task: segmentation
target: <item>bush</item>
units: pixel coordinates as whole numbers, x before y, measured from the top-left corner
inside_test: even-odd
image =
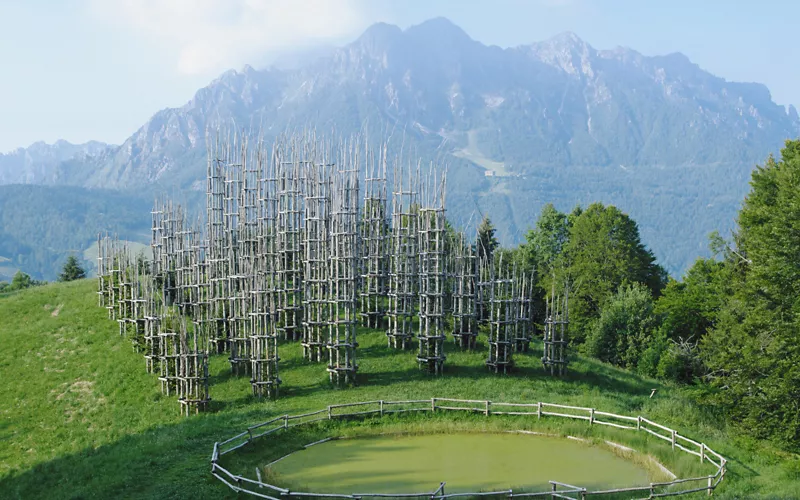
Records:
[[[645,285],[636,284],[620,288],[603,310],[587,341],[585,349],[588,354],[604,361],[629,369],[637,367],[645,352],[652,344],[657,321],[654,311],[652,296],[650,291]]]

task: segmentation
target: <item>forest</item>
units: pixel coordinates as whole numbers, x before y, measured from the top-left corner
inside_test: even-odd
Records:
[[[84,250],[94,244],[100,232],[112,231],[129,240],[146,241],[150,238],[149,213],[152,203],[151,198],[140,193],[126,193],[110,190],[90,189],[68,186],[9,185],[0,187],[0,281],[11,281],[18,269],[36,279],[54,280],[69,255],[75,255],[82,259]],[[83,266],[92,267],[96,262],[86,261]]]
[[[753,171],[749,189],[737,217],[737,227],[727,239],[715,232],[708,237],[712,258],[698,258],[679,280],[670,278],[649,249],[642,244],[636,222],[614,206],[597,203],[564,213],[547,204],[523,243],[516,248],[495,250],[508,255],[504,259],[538,275],[537,323],[543,323],[544,299],[553,290],[561,294],[567,286],[570,294],[570,340],[572,349],[640,374],[691,386],[698,402],[758,438],[772,440],[778,445],[797,451],[800,441],[800,140],[787,141],[778,158],[771,156]],[[496,247],[490,221],[483,221],[479,238]]]

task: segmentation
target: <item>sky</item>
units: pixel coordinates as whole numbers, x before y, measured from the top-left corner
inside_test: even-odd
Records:
[[[62,139],[77,143],[94,140],[120,144],[161,108],[182,106],[201,88],[227,69],[240,69],[246,64],[262,68],[289,52],[321,45],[341,45],[353,40],[370,25],[381,20],[405,28],[440,15],[449,18],[477,41],[506,48],[542,40],[570,30],[599,50],[625,46],[651,56],[681,51],[702,68],[728,80],[766,83],[776,103],[800,105],[800,46],[795,35],[800,17],[800,2],[789,0],[381,0],[0,0],[0,153],[43,140],[49,143]]]

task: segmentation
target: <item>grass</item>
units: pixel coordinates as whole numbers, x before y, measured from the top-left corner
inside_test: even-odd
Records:
[[[543,401],[594,407],[605,411],[646,416],[703,442],[729,459],[729,474],[715,496],[723,498],[800,498],[800,458],[744,436],[738,429],[726,426],[723,419],[696,405],[686,389],[645,379],[590,359],[575,356],[564,379],[552,379],[541,370],[536,346],[531,354],[516,356],[518,367],[513,375],[499,376],[488,373],[483,365],[483,344],[476,353],[458,353],[450,342],[445,376],[435,379],[418,371],[411,353],[388,350],[382,332],[365,333],[359,337],[360,386],[347,389],[330,388],[323,367],[304,363],[298,344],[281,345],[282,395],[276,402],[255,401],[247,379],[232,376],[224,355],[211,358],[211,412],[188,418],[180,418],[177,400],[161,395],[156,378],[145,373],[143,356],[132,351],[129,341],[119,337],[117,327],[96,304],[95,281],[52,284],[16,293],[0,301],[0,498],[227,498],[235,496],[209,474],[209,456],[214,442],[234,435],[247,426],[282,414],[312,411],[333,403],[381,399],[453,397],[499,401]],[[316,436],[380,433],[468,432],[527,428],[615,441],[654,455],[679,475],[698,467],[692,456],[673,455],[668,446],[642,435],[557,419],[542,419],[540,423],[515,419],[436,415],[432,418],[419,417],[332,423],[282,435],[268,448],[254,449],[231,458],[231,465],[251,469],[269,453],[277,453],[314,441]],[[649,397],[652,388],[659,389],[654,398]]]

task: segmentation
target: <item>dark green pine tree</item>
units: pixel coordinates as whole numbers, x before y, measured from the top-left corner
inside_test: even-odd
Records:
[[[477,240],[476,244],[478,257],[482,260],[490,260],[494,252],[500,244],[496,237],[496,230],[491,221],[487,216],[484,216],[478,228]]]
[[[72,281],[85,278],[87,274],[74,255],[70,255],[65,263],[61,273],[59,274],[58,281],[65,282]]]

